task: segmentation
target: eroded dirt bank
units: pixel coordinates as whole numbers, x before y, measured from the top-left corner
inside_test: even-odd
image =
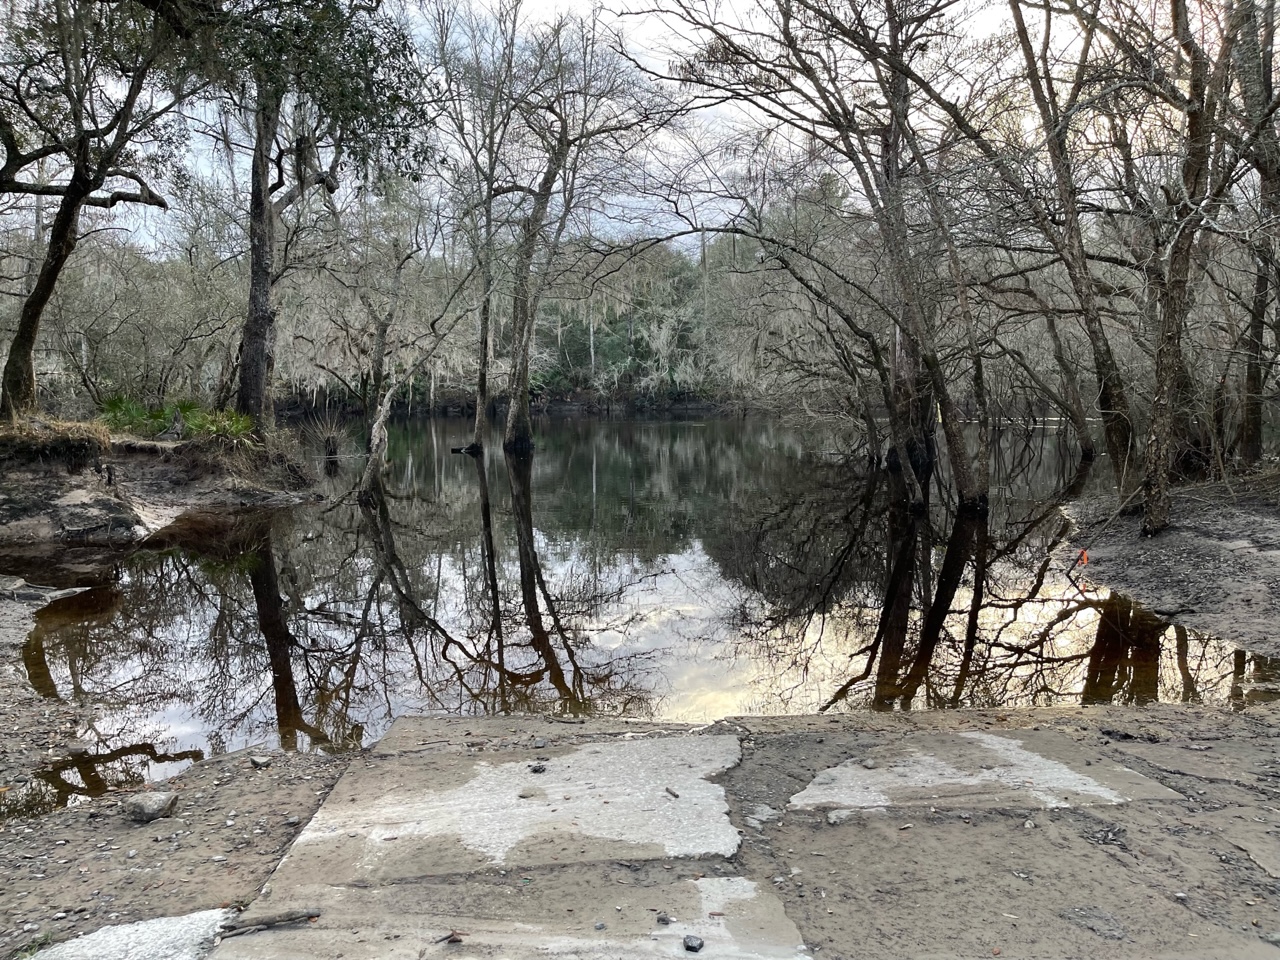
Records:
[[[0,573],[25,577],[33,582],[51,584],[48,559],[57,557],[59,586],[71,586],[83,579],[77,576],[119,556],[188,512],[284,506],[306,500],[314,480],[304,462],[291,452],[237,440],[212,439],[166,443],[110,436],[89,424],[50,428],[39,427],[0,434]]]
[[[1081,550],[1087,551],[1087,563],[1076,563],[1072,576],[1122,592],[1166,619],[1230,641],[1264,656],[1280,656],[1280,507],[1267,480],[1232,489],[1219,484],[1182,489],[1175,494],[1172,525],[1157,537],[1142,537],[1139,516],[1117,516],[1115,502],[1094,500],[1071,504],[1065,509],[1075,525],[1067,564],[1077,560]]]

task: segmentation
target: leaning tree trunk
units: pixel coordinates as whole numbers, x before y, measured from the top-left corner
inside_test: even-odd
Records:
[[[512,348],[514,352],[509,406],[504,439],[504,450],[523,455],[533,450],[529,387],[530,359],[539,297],[534,285],[533,268],[541,232],[546,222],[554,187],[566,162],[570,147],[567,130],[562,129],[535,191],[531,211],[523,223],[515,262],[512,315]]]
[[[504,438],[504,449],[511,453],[526,455],[533,449],[530,392],[529,388],[530,360],[534,323],[527,279],[518,280],[514,293],[513,328],[513,346],[515,353],[511,383],[509,407]]]
[[[1066,402],[1066,411],[1075,433],[1080,450],[1082,460],[1093,461],[1096,457],[1096,448],[1089,427],[1075,366],[1067,357],[1055,318],[1050,309],[1045,314],[1046,326],[1053,348],[1053,352],[1062,385],[1062,392]]]
[[[1159,337],[1156,350],[1155,369],[1156,392],[1153,399],[1145,454],[1143,532],[1147,537],[1160,532],[1169,525],[1171,507],[1170,478],[1173,456],[1173,440],[1178,369],[1181,364],[1181,335],[1183,320],[1189,308],[1189,292],[1187,282],[1175,280],[1166,291],[1161,303]]]
[[[259,436],[274,423],[270,388],[273,370],[276,311],[272,299],[274,265],[275,219],[271,198],[271,153],[280,121],[282,98],[279,92],[260,86],[255,114],[255,138],[251,174],[250,221],[250,284],[248,310],[241,341],[239,379],[236,410],[252,419]]]
[[[72,176],[51,226],[48,245],[43,263],[31,291],[22,304],[17,328],[0,381],[0,419],[12,422],[20,415],[32,411],[36,405],[36,380],[34,364],[34,354],[43,313],[53,295],[56,284],[77,243],[80,210],[93,189],[86,176],[77,173]]]

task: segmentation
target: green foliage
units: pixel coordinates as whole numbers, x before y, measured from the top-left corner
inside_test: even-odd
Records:
[[[185,415],[188,433],[193,436],[217,438],[227,440],[244,440],[252,436],[253,426],[252,418],[230,410],[212,410],[194,409],[190,415]]]
[[[134,399],[123,396],[116,396],[109,399],[104,403],[100,418],[109,429],[141,436],[150,437],[164,430],[168,425],[169,420],[165,418],[163,408],[148,408]]]
[[[250,417],[228,410],[207,410],[192,401],[181,401],[161,407],[148,407],[131,398],[117,395],[104,403],[100,418],[110,429],[149,438],[154,437],[168,430],[173,423],[175,412],[180,412],[184,423],[183,438],[214,438],[233,441],[242,441],[252,435],[253,423]]]
[[[273,98],[296,97],[295,116],[310,114],[315,125],[310,146],[315,148],[337,136],[345,156],[361,173],[392,172],[414,179],[430,152],[423,134],[433,123],[432,81],[421,61],[410,25],[381,7],[347,0],[310,0],[304,5],[285,0],[250,2],[236,0],[228,6],[220,38],[223,62],[210,72],[222,73],[225,86],[238,93],[246,82],[253,84],[259,104]]]

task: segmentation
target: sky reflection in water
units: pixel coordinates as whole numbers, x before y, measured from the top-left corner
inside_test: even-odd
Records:
[[[1200,699],[1243,704],[1270,695],[1255,684],[1276,679],[1276,664],[1171,625],[1088,583],[1087,566],[1064,573],[1063,523],[1052,502],[1079,477],[1056,431],[1009,430],[994,465],[992,513],[985,524],[955,525],[941,484],[927,518],[915,520],[889,508],[883,476],[837,461],[833,438],[757,421],[544,423],[533,461],[505,461],[496,434],[481,461],[449,452],[468,440],[467,423],[419,420],[393,429],[384,494],[359,503],[346,493],[357,478],[356,458],[327,480],[334,504],[276,515],[205,518],[192,522],[169,549],[137,554],[107,584],[45,610],[23,653],[29,677],[41,695],[91,701],[102,719],[83,735],[102,763],[80,762],[44,781],[54,803],[116,783],[170,775],[194,757],[260,743],[339,749],[368,744],[400,713],[532,711],[702,721],[737,713],[811,712],[838,698],[833,709],[887,709]],[[1105,462],[1077,489],[1105,489]]]

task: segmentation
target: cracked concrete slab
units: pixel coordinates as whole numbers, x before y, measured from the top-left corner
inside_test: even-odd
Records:
[[[700,956],[752,960],[886,960],[998,955],[1033,960],[1269,959],[1280,954],[1265,937],[1280,929],[1280,894],[1266,849],[1279,820],[1263,781],[1276,755],[1271,730],[1233,748],[1256,785],[1224,784],[1220,763],[1205,764],[1205,782],[1171,763],[1184,756],[1201,765],[1205,751],[1153,752],[1136,735],[1182,743],[1185,712],[1039,712],[1018,728],[1003,714],[734,719],[706,729],[599,721],[563,725],[536,718],[399,720],[381,743],[352,764],[241,922],[292,908],[318,907],[320,919],[223,941],[212,960],[425,960],[429,957],[606,960],[686,956],[685,935],[703,940]],[[1222,730],[1216,714],[1202,730]]]
[[[971,731],[954,734],[926,734],[893,745],[892,751],[872,751],[866,758],[853,758],[818,773],[805,788],[790,798],[788,806],[795,809],[839,808],[850,809],[935,804],[939,801],[977,806],[1032,805],[1049,808],[1122,803],[1135,798],[1175,798],[1175,793],[1121,765],[1112,763],[1098,766],[1087,772],[1085,758],[1077,745],[1068,738],[1032,731],[1015,735]]]
[[[401,720],[366,763],[353,765],[297,840],[254,909],[273,912],[307,905],[321,908],[320,922],[227,940],[216,950],[216,960],[421,957],[596,958],[685,956],[684,937],[700,937],[708,953],[740,960],[794,960],[805,957],[802,939],[770,884],[740,876],[729,861],[741,842],[722,786],[712,780],[735,766],[742,756],[737,735],[692,735],[684,729],[571,729],[547,737],[503,739],[494,750],[484,738],[433,738],[420,732],[441,729],[439,722]],[[434,942],[451,930],[464,931],[460,943]]]
[[[199,960],[207,954],[218,926],[232,915],[231,910],[220,909],[201,911],[180,917],[168,917],[105,927],[84,936],[59,944],[40,952],[41,960],[100,960],[107,957],[128,960],[135,958],[178,960]]]
[[[294,843],[298,853],[314,845],[357,839],[366,847],[365,858],[382,858],[386,842],[453,837],[491,863],[504,863],[514,854],[521,864],[542,861],[558,840],[586,839],[597,852],[611,840],[622,856],[638,847],[661,856],[731,855],[738,846],[738,834],[729,822],[723,788],[706,779],[735,765],[741,756],[738,738],[724,735],[620,740],[586,744],[572,750],[536,750],[534,757],[495,763],[480,759],[450,758],[426,786],[414,774],[417,760],[393,759],[388,764],[406,767],[396,786],[366,803],[344,802],[342,792],[323,807]],[[429,789],[429,785],[457,784],[446,789]]]

